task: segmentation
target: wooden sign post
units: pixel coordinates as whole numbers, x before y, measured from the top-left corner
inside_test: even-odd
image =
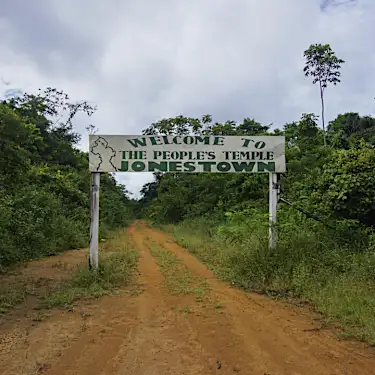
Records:
[[[89,263],[89,267],[94,269],[98,269],[98,257],[99,235],[99,202],[100,180],[100,172],[92,172],[91,175],[91,211],[90,234],[90,244]]]

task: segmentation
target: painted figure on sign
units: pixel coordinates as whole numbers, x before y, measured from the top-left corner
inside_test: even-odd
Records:
[[[116,156],[117,152],[109,145],[107,140],[100,136],[92,143],[92,146],[90,150],[91,154],[95,156],[94,162],[92,162],[96,167],[96,171],[104,170],[113,169],[114,172],[118,170],[114,163],[114,159]]]

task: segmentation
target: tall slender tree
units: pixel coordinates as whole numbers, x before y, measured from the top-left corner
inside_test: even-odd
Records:
[[[319,83],[321,103],[322,126],[324,135],[324,145],[326,145],[325,114],[324,92],[330,82],[334,85],[340,82],[340,78],[341,74],[340,70],[341,66],[345,61],[338,58],[332,50],[329,44],[321,45],[323,44],[313,44],[304,52],[304,56],[306,59],[306,63],[304,69],[305,76],[311,76],[313,80],[313,84]]]

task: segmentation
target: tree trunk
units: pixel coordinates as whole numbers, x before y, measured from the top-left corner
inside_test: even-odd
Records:
[[[322,123],[323,132],[324,142],[324,146],[326,146],[326,136],[325,125],[324,108],[324,91],[321,82],[319,82],[320,84],[320,89],[321,105]]]

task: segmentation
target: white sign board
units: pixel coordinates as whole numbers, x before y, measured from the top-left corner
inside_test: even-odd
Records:
[[[90,135],[89,156],[89,167],[91,172],[172,172],[195,173],[200,172],[223,173],[282,173],[286,171],[285,152],[285,136],[224,136],[156,135],[152,136],[134,135]]]

